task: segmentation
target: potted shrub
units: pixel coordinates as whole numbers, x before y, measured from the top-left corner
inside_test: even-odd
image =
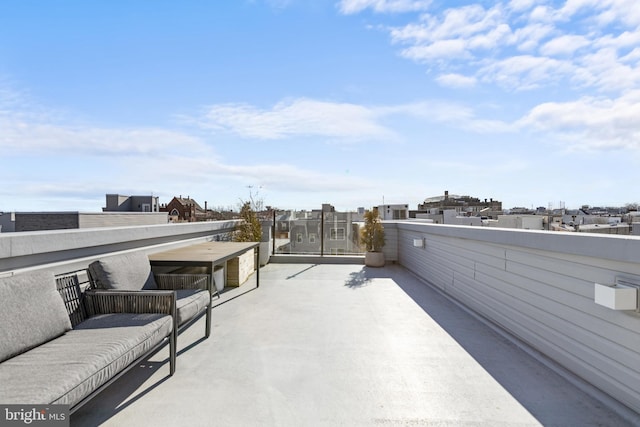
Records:
[[[384,229],[376,207],[371,210],[365,211],[364,218],[364,225],[361,231],[360,240],[365,250],[365,265],[373,267],[382,267],[385,263],[384,254],[381,250],[385,244],[385,240]]]

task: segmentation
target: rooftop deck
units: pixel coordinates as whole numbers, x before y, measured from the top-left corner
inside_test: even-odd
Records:
[[[195,325],[179,336],[177,372],[168,378],[168,349],[163,349],[147,362],[135,368],[73,415],[71,425],[156,426],[178,426],[219,425],[226,426],[383,425],[494,426],[549,426],[630,425],[627,421],[512,341],[397,264],[374,270],[360,265],[270,264],[261,269],[259,290],[251,282],[223,294],[214,310],[212,337],[202,341],[202,327]]]

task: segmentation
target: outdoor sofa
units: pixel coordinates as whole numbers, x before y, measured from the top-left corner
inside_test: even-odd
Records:
[[[36,405],[67,404],[73,412],[138,362],[169,342],[170,376],[175,372],[176,354],[176,292],[160,290],[137,293],[116,291],[110,292],[81,291],[77,274],[66,275],[56,278],[50,271],[35,271],[0,278],[0,404],[32,404]]]
[[[185,329],[196,321],[204,314],[206,318],[205,325],[205,338],[210,337],[211,327],[211,316],[212,280],[208,274],[156,274],[152,272],[148,256],[141,252],[131,252],[113,255],[95,261],[90,264],[87,270],[91,288],[97,292],[111,292],[115,291],[137,293],[143,293],[159,290],[171,290],[176,292],[176,314],[174,328],[178,331]]]

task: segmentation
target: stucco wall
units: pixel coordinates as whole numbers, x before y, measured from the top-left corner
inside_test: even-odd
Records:
[[[150,253],[207,240],[217,240],[225,237],[240,221],[218,221],[155,225],[132,227],[110,227],[86,229],[40,231],[0,234],[0,273],[32,268],[51,268],[56,274],[84,267],[90,262],[102,255],[120,251],[138,249]]]

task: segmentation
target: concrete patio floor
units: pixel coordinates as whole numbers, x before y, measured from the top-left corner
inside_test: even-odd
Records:
[[[220,300],[214,298],[213,331],[209,339],[203,340],[204,318],[179,336],[177,372],[168,378],[168,352],[166,348],[121,378],[71,417],[71,426],[316,426],[623,426],[633,424],[534,358],[500,334],[396,264],[373,270],[360,265],[270,264],[260,270],[260,287],[255,289],[255,275],[241,287],[224,293]]]

